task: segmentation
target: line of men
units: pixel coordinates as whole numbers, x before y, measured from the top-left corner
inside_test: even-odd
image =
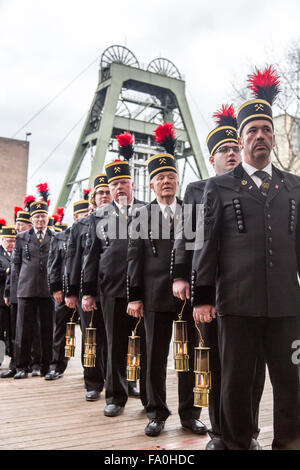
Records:
[[[1,314],[1,324],[6,332],[8,346],[7,351],[11,358],[9,369],[1,374],[1,378],[23,379],[28,377],[28,373],[32,371],[32,376],[43,376],[47,380],[55,380],[62,377],[69,360],[65,356],[65,342],[66,324],[78,307],[83,344],[85,340],[85,330],[88,325],[87,315],[78,306],[78,299],[75,303],[71,292],[79,294],[79,281],[77,286],[77,266],[79,279],[83,252],[90,213],[98,207],[112,201],[105,174],[100,174],[94,180],[94,188],[89,199],[76,202],[73,206],[74,222],[72,230],[65,224],[53,224],[53,218],[48,218],[48,207],[47,198],[35,202],[33,197],[29,197],[29,211],[22,210],[17,213],[16,228],[4,226],[2,230],[2,247],[3,255],[7,261],[3,266],[3,289],[6,277],[5,291],[3,300],[5,315]],[[94,323],[97,328],[97,363],[95,368],[84,368],[84,379],[86,392],[86,400],[93,401],[99,399],[104,384],[106,364],[106,340],[104,326],[99,312]],[[40,345],[40,354],[36,360],[30,359],[36,343]],[[138,396],[139,394],[135,384],[130,384],[129,391],[130,396]],[[74,240],[77,245],[77,254],[79,258],[72,264],[73,246]],[[14,252],[11,258],[13,247]],[[75,264],[79,261],[79,266]]]
[[[190,364],[188,371],[178,373],[179,418],[183,427],[197,434],[204,434],[209,430],[200,420],[201,409],[193,404],[194,375],[193,349],[200,342],[195,325],[201,323],[205,345],[211,348],[212,389],[210,395],[210,439],[207,450],[258,450],[258,412],[265,379],[265,368],[267,364],[273,389],[274,401],[274,430],[273,449],[300,449],[300,398],[298,367],[292,360],[292,343],[299,338],[299,318],[300,296],[298,276],[300,266],[299,233],[300,178],[278,169],[271,164],[270,155],[275,142],[272,112],[272,104],[278,88],[278,79],[270,68],[253,76],[251,84],[256,96],[239,107],[236,118],[232,107],[225,107],[216,115],[218,126],[208,135],[207,142],[216,177],[188,185],[183,203],[176,196],[179,182],[174,149],[170,144],[176,138],[169,126],[162,126],[164,136],[156,140],[168,150],[153,156],[147,162],[151,188],[156,197],[149,205],[132,197],[134,187],[128,160],[117,160],[106,165],[103,186],[109,187],[112,200],[76,222],[70,231],[66,250],[63,274],[49,279],[48,296],[51,291],[57,303],[68,310],[67,316],[82,304],[80,315],[83,335],[93,312],[97,335],[97,363],[95,368],[84,372],[85,385],[91,400],[98,399],[104,385],[106,404],[103,415],[113,417],[123,412],[129,393],[126,377],[126,361],[128,338],[140,318],[138,333],[141,338],[141,361],[140,398],[149,420],[144,432],[149,436],[159,436],[170,413],[166,399],[166,383],[167,363],[173,323],[184,305],[183,316],[187,323]],[[14,260],[15,269],[21,274],[23,265],[35,258],[26,233],[17,236]],[[56,362],[51,372],[42,347],[42,373],[59,379],[63,372]],[[28,307],[29,300],[18,295],[18,318],[30,317],[33,306]],[[204,243],[198,246],[195,242],[199,218],[204,225]],[[41,231],[34,223],[34,215],[48,212],[45,206],[33,215],[34,234]],[[204,219],[197,213],[200,202],[204,204]],[[27,345],[27,368],[30,360],[31,340]],[[182,203],[192,206],[191,212],[182,211]],[[54,256],[49,254],[49,266],[55,265]],[[27,272],[23,277],[23,284],[30,283]],[[193,230],[188,236],[185,229],[190,223]],[[40,248],[44,241],[37,238],[35,245]],[[187,249],[187,244],[194,243],[194,249]],[[41,254],[36,269],[41,269]]]
[[[300,296],[298,276],[300,265],[299,228],[300,177],[278,170],[271,162],[271,152],[275,142],[272,112],[272,104],[278,92],[278,78],[271,67],[262,72],[258,71],[249,79],[255,97],[240,106],[236,119],[232,108],[225,107],[217,116],[218,126],[208,136],[207,143],[217,175],[205,182],[192,183],[187,189],[185,202],[197,206],[202,200],[204,207],[204,244],[188,252],[184,233],[187,223],[178,212],[181,202],[175,197],[178,183],[177,170],[173,153],[157,154],[148,160],[150,185],[157,198],[148,205],[135,208],[135,215],[131,222],[127,258],[127,313],[134,318],[143,318],[146,338],[146,374],[141,376],[141,386],[146,379],[146,411],[149,421],[144,432],[150,436],[160,435],[170,412],[166,402],[166,368],[172,324],[181,309],[174,297],[186,302],[185,313],[190,347],[197,345],[195,324],[201,323],[206,346],[211,347],[213,382],[210,400],[211,439],[206,448],[213,450],[258,450],[258,411],[265,380],[265,366],[268,366],[274,397],[274,430],[273,449],[300,449],[300,412],[298,364],[292,361],[293,344],[299,337],[299,308]],[[126,253],[124,240],[110,237],[110,222],[118,222],[120,234],[122,222],[131,217],[132,194],[123,188],[119,194],[128,198],[122,215],[122,203],[99,211],[88,233],[88,253],[82,273],[83,308],[88,311],[94,308],[99,286],[103,296],[103,309],[111,322],[109,355],[125,365],[125,344],[116,344],[116,324],[125,329],[123,314],[126,308],[125,287],[125,269],[115,265]],[[199,434],[206,433],[206,427],[199,419],[201,410],[193,406],[191,373],[194,360],[190,358],[190,371],[180,372],[178,377],[179,415],[183,426]],[[115,416],[122,413],[126,400],[120,379],[122,372],[120,368],[118,377],[112,376],[112,388],[107,415]],[[130,178],[125,162],[110,164],[111,178],[117,185],[123,177],[129,187]],[[176,221],[180,222],[178,238],[173,248]],[[124,249],[114,249],[116,243]],[[165,135],[167,142],[172,135]]]

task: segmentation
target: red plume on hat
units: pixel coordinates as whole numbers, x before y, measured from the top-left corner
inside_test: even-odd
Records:
[[[231,126],[237,129],[237,121],[235,112],[233,104],[229,105],[225,104],[227,105],[222,105],[222,109],[217,111],[212,115],[215,120],[218,127],[225,126]]]
[[[23,208],[19,206],[14,206],[14,211],[15,221],[17,217],[17,214],[18,212],[23,210]]]
[[[280,81],[276,71],[270,66],[265,69],[266,70],[261,71],[257,69],[253,74],[248,76],[248,87],[256,98],[265,100],[271,105],[273,104],[277,96],[280,91],[279,87]]]
[[[24,207],[25,210],[29,211],[30,209],[30,204],[36,200],[34,196],[30,195],[26,195],[28,196],[25,196],[23,201]]]
[[[91,188],[87,188],[89,189],[84,189],[83,192],[83,198],[84,200],[88,200],[89,199],[90,191],[91,193]]]
[[[58,225],[60,222],[59,218],[60,220],[60,218],[58,214],[56,213],[52,215],[53,219],[55,220],[54,225],[57,223]]]
[[[56,215],[58,215],[59,219],[59,223],[61,223],[63,219],[64,215],[64,207],[58,207],[56,211]]]
[[[0,221],[0,229],[2,229],[2,227],[7,225],[7,223],[5,219],[3,218],[1,218]]]
[[[43,199],[44,201],[48,203],[49,190],[48,183],[41,183],[36,186],[38,192]]]
[[[52,215],[52,216],[55,221],[54,225],[55,224],[61,224],[62,221],[64,216],[64,208],[62,207],[58,207],[55,214]]]
[[[134,152],[133,145],[133,139],[131,134],[128,131],[121,134],[114,136],[117,138],[119,146],[119,154],[129,161],[132,157]]]
[[[176,138],[173,125],[170,121],[160,125],[154,130],[155,137],[155,141],[157,142],[165,148],[166,152],[172,155],[174,154],[176,142]]]

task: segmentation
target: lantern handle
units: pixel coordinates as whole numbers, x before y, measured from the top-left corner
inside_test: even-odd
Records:
[[[133,332],[133,336],[137,336],[136,335],[137,328],[139,324],[141,321],[141,315],[139,315],[139,319],[137,323]]]
[[[196,322],[195,321],[195,325],[197,330],[199,334],[200,340],[200,346],[203,347],[204,345],[204,341],[203,337],[201,333],[201,331]]]
[[[89,324],[89,328],[92,328],[93,319],[94,317],[94,309],[93,307],[92,312],[91,319]]]
[[[183,311],[185,307],[186,303],[186,299],[185,297],[184,301],[181,311],[178,316],[179,321],[180,320],[182,319]]]
[[[75,308],[72,314],[71,321],[72,322],[73,322],[74,316],[77,310],[77,308]]]

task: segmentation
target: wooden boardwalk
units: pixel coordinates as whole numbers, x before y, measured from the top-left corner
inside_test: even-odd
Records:
[[[155,450],[203,450],[210,437],[195,435],[181,427],[177,411],[177,381],[176,372],[170,368],[168,372],[167,389],[168,404],[172,412],[161,435],[155,438],[145,436],[144,429],[148,421],[139,399],[129,398],[123,414],[114,418],[104,417],[103,410],[106,403],[102,392],[100,400],[93,402],[86,402],[80,357],[80,345],[76,350],[76,357],[70,360],[63,378],[52,382],[37,377],[20,380],[8,379],[0,379],[0,450],[140,450],[144,449]],[[272,441],[272,393],[269,379],[267,379],[260,409],[260,426],[261,430],[259,441],[264,449],[269,449]],[[202,412],[201,420],[209,426],[208,412],[205,408]],[[7,356],[1,367],[2,372],[9,365]],[[80,337],[76,343],[80,344]]]

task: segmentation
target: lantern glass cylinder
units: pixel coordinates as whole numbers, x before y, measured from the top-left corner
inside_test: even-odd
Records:
[[[187,326],[187,322],[182,320],[174,321],[174,332],[173,353],[175,368],[175,370],[180,372],[189,371],[189,358],[188,353]]]
[[[74,357],[75,353],[75,346],[76,342],[75,337],[75,329],[76,323],[74,322],[68,322],[66,325],[66,334],[65,353],[65,357]]]
[[[128,337],[128,343],[127,366],[127,381],[136,381],[140,379],[140,336],[137,336],[133,335]]]
[[[209,352],[210,348],[202,347],[196,347],[195,350],[194,367],[195,377],[194,398],[194,406],[201,407],[208,407],[209,403],[209,391],[211,387],[211,373],[209,369]]]
[[[84,356],[84,367],[95,367],[96,353],[96,328],[86,328],[85,335]]]

